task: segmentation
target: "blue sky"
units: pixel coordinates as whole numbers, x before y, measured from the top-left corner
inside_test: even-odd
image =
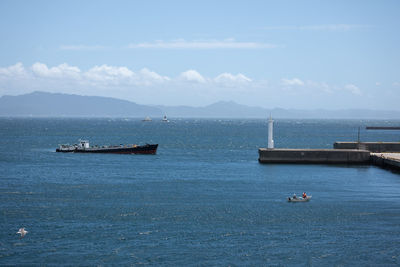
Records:
[[[203,106],[220,100],[231,101],[252,106],[313,109],[318,108],[336,109],[347,108],[389,109],[400,110],[400,1],[296,1],[285,1],[0,1],[0,95],[16,95],[39,90],[44,91],[116,97],[144,104],[182,105]]]

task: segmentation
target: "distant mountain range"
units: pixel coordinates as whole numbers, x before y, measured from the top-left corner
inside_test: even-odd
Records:
[[[16,96],[2,96],[0,99],[0,116],[28,116],[65,117],[133,117],[156,116],[161,116],[162,112],[159,108],[142,105],[137,104],[129,101],[112,98],[92,96],[85,96],[65,94],[40,92],[32,92],[34,93]]]
[[[258,107],[252,107],[231,102],[222,101],[203,107],[177,106],[147,106],[124,100],[105,97],[72,95],[67,94],[40,92],[35,92],[17,96],[4,96],[0,97],[0,116],[8,116],[12,117],[19,116],[48,117],[138,117],[143,118],[147,116],[154,117],[160,117],[165,114],[169,117],[215,118],[267,118],[270,114],[275,118],[300,118],[357,119],[400,119],[400,111],[389,111],[362,109],[327,110],[323,109],[313,110],[280,109],[282,108],[269,109]]]

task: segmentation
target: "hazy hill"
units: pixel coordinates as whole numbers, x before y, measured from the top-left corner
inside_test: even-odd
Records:
[[[110,116],[114,117],[123,116],[139,117],[152,116],[162,116],[162,111],[155,107],[151,107],[134,103],[129,101],[112,98],[92,96],[84,96],[64,94],[39,92],[32,93],[18,96],[4,96],[0,98],[0,116],[43,116],[54,117],[63,116],[67,117],[86,116],[104,117]]]
[[[239,118],[243,117],[248,118],[261,118],[266,116],[268,111],[265,109],[258,107],[252,107],[238,104],[231,101],[227,102],[225,101],[221,101],[204,107],[177,106],[156,106],[159,108],[166,114],[173,117],[192,117],[215,118],[215,117],[222,118]]]
[[[4,96],[0,97],[0,116],[22,116],[73,117],[139,117],[143,118],[147,116],[154,117],[160,117],[165,114],[169,117],[187,117],[210,118],[267,118],[270,114],[275,118],[311,118],[352,119],[400,119],[400,111],[384,111],[353,109],[339,110],[326,110],[322,109],[314,110],[306,110],[284,109],[277,108],[271,109],[241,105],[234,102],[227,102],[223,101],[202,107],[178,106],[152,106],[140,105],[129,101],[106,97],[84,96],[55,93],[33,92],[34,93],[16,96]]]
[[[286,109],[279,108],[269,109],[258,107],[252,107],[238,104],[234,102],[224,102],[222,101],[203,107],[175,106],[177,107],[158,106],[164,113],[171,117],[192,117],[215,118],[266,118],[271,115],[275,118],[292,118],[305,119],[309,118],[322,119],[396,119],[400,120],[400,111],[389,111],[356,109],[334,110],[326,110],[322,109],[308,110]]]

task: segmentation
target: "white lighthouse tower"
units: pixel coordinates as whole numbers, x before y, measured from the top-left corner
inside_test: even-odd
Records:
[[[268,149],[272,149],[274,148],[273,133],[273,121],[271,115],[270,116],[268,123]]]

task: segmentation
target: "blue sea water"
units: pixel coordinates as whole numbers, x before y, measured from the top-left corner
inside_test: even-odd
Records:
[[[67,119],[1,118],[0,124],[0,265],[69,265],[87,266],[130,265],[177,266],[400,266],[400,174],[372,166],[286,165],[264,165],[258,163],[258,148],[267,144],[267,120],[233,120],[173,119],[168,124],[160,121],[144,122],[137,119]],[[332,148],[334,141],[356,141],[359,125],[362,141],[400,141],[400,131],[366,131],[365,125],[394,125],[400,122],[386,121],[330,120],[276,120],[274,125],[275,147],[312,148]],[[57,145],[63,143],[75,143],[80,138],[89,139],[92,144],[106,144],[159,143],[158,155],[110,155],[54,153]],[[308,203],[287,203],[286,196],[305,191],[314,198]],[[15,233],[23,226],[29,233],[22,239]]]

